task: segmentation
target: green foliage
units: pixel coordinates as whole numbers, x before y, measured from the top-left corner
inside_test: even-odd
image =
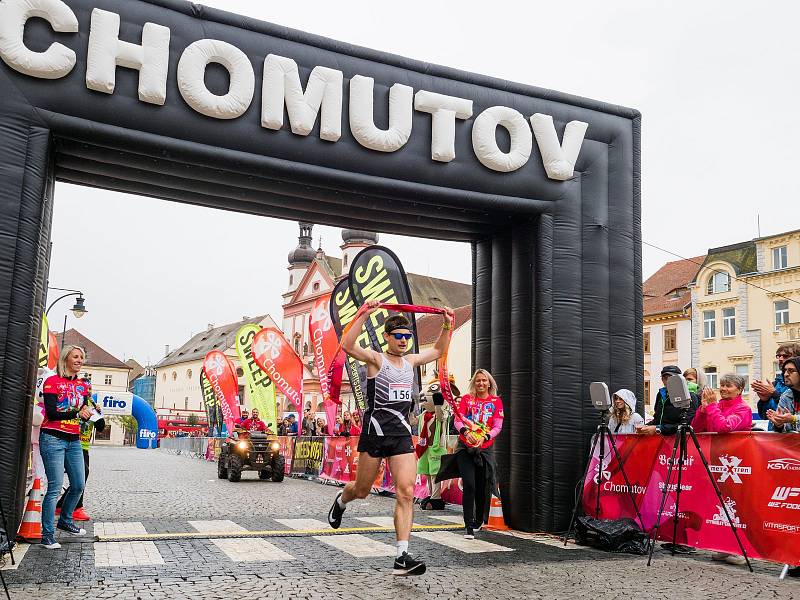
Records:
[[[197,415],[194,413],[190,413],[187,419],[187,424],[191,426],[195,426],[199,423],[199,419]]]
[[[135,433],[138,429],[138,424],[136,420],[133,416],[129,415],[122,415],[113,417],[123,428],[125,432],[133,432]]]

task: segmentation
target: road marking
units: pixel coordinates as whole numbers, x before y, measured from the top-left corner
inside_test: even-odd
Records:
[[[395,547],[372,539],[363,535],[357,534],[346,534],[348,535],[326,536],[314,536],[314,539],[326,544],[357,558],[384,557],[393,557],[397,554]]]
[[[5,557],[5,564],[0,569],[1,570],[17,570],[23,558],[32,544],[24,543],[19,543],[13,547],[14,563],[12,566],[10,556]]]
[[[158,565],[165,564],[163,558],[153,542],[147,541],[135,541],[133,542],[98,542],[93,544],[95,557],[95,567],[102,567]]]
[[[320,520],[309,518],[295,518],[291,519],[274,519],[278,522],[294,530],[333,530],[328,523]]]
[[[394,521],[393,517],[383,516],[376,517],[359,517],[356,519],[381,527],[383,527],[394,530]]]
[[[411,535],[466,553],[501,552],[515,551],[513,549],[502,546],[481,540],[468,540],[463,538],[463,535],[447,531],[435,531],[433,532],[415,532]]]
[[[236,539],[227,538],[229,539],[214,539],[210,540],[213,544],[229,557],[233,562],[262,562],[294,560],[294,557],[262,538]]]
[[[95,536],[104,537],[111,535],[122,535],[143,534],[147,533],[145,528],[141,522],[95,522],[93,531]]]
[[[208,533],[234,533],[247,532],[248,530],[234,522],[230,520],[207,520],[203,521],[188,521],[189,524],[199,532]]]
[[[462,516],[450,515],[425,515],[433,519],[439,520],[458,525],[464,525],[464,520]]]

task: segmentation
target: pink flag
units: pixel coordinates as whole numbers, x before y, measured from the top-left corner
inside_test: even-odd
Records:
[[[258,365],[269,377],[276,386],[298,409],[301,419],[303,407],[303,365],[301,360],[279,330],[270,327],[263,329],[256,334],[253,340],[252,355]]]
[[[329,312],[330,294],[317,300],[312,309],[309,321],[309,331],[313,349],[314,361],[319,379],[328,428],[328,432],[332,435],[337,409],[337,405],[341,403],[340,396],[343,369],[345,358],[344,354],[337,352],[339,342]]]
[[[234,366],[228,357],[218,350],[214,350],[206,354],[203,364],[203,369],[217,397],[228,433],[232,433],[235,421],[240,417],[238,390],[238,380]]]

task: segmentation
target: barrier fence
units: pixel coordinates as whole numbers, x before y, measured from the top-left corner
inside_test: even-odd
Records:
[[[355,480],[358,467],[358,437],[330,437],[280,436],[278,440],[281,446],[280,451],[286,462],[285,471],[286,475],[305,476],[324,482],[343,484]],[[183,454],[216,462],[219,456],[222,438],[187,437],[161,438],[158,446],[163,450],[177,454]],[[442,482],[442,498],[448,503],[461,504],[461,479],[454,479]],[[385,468],[386,461],[382,461],[380,469],[373,485],[374,491],[394,493],[395,489],[389,470]],[[415,498],[421,499],[428,496],[426,475],[417,475],[415,486]],[[447,436],[448,453],[454,451],[456,436]]]
[[[800,435],[787,434],[744,432],[727,434],[698,434],[699,443],[748,556],[797,565],[800,561]],[[646,530],[651,533],[655,526],[663,488],[667,486],[667,497],[659,531],[659,540],[679,543],[709,550],[740,553],[728,520],[709,479],[701,459],[692,442],[688,440],[688,458],[683,466],[676,537],[672,540],[677,486],[677,463],[669,484],[665,481],[675,437],[624,435],[616,435],[615,441]],[[613,519],[636,516],[620,467],[608,443],[603,466],[599,465],[599,448],[595,451],[584,486],[583,511],[594,517],[597,496],[600,492],[600,518]]]

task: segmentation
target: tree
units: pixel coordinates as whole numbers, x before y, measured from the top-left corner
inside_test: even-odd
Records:
[[[188,416],[187,421],[187,425],[191,426],[195,426],[199,424],[199,419],[197,415],[194,413],[192,413]]]
[[[138,424],[136,420],[133,416],[129,415],[122,415],[114,417],[117,421],[123,428],[125,432],[131,432],[135,433],[138,429]]]

